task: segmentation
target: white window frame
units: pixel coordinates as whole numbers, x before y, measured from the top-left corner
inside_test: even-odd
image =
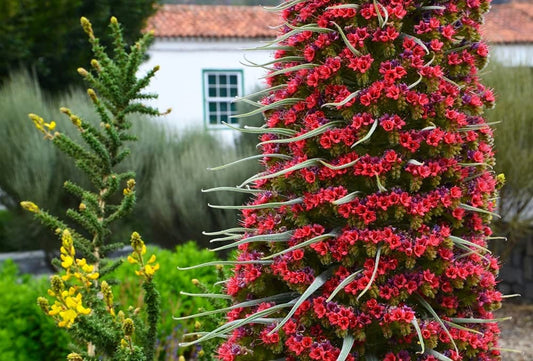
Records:
[[[202,71],[203,81],[204,117],[204,125],[206,129],[231,129],[221,123],[224,121],[233,125],[238,125],[238,118],[230,118],[230,115],[234,115],[236,112],[231,110],[232,106],[236,109],[235,98],[237,96],[242,96],[244,84],[243,79],[243,69],[205,69]],[[231,95],[231,90],[236,88],[229,82],[229,76],[237,76],[236,94]],[[220,84],[218,81],[220,75],[224,75],[227,76],[226,84]],[[209,84],[209,76],[216,76],[216,84]],[[227,96],[221,96],[219,93],[220,89],[225,89]],[[210,96],[210,89],[216,89],[216,96]],[[214,112],[210,108],[210,104],[216,103],[216,109]],[[216,124],[212,124],[212,116],[216,115]],[[226,110],[220,109],[222,104],[227,104]]]

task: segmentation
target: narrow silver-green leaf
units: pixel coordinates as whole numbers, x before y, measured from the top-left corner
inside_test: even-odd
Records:
[[[483,213],[491,215],[498,218],[502,218],[501,217],[499,214],[492,212],[479,208],[475,207],[462,203],[460,203],[460,207],[466,210],[470,211]]]
[[[298,133],[294,130],[285,128],[278,128],[256,127],[248,126],[244,125],[243,132],[247,133],[260,134],[278,134],[288,136],[293,136]]]
[[[273,263],[273,261],[261,260],[250,260],[248,261],[213,261],[205,263],[187,267],[177,267],[178,270],[190,270],[204,267],[221,265],[225,266],[226,265],[234,265],[249,264],[268,265]]]
[[[212,236],[228,234],[234,232],[248,232],[256,230],[252,228],[238,227],[234,227],[236,228],[231,228],[223,230],[211,232],[202,232],[202,234],[208,236]]]
[[[411,89],[415,87],[422,81],[423,77],[424,76],[420,75],[419,79],[412,84],[408,86],[408,89]]]
[[[320,66],[317,64],[309,63],[305,63],[303,64],[297,65],[290,67],[281,69],[268,74],[261,78],[268,78],[292,72],[298,71],[304,69],[310,69]]]
[[[278,158],[286,160],[288,160],[292,159],[292,157],[284,154],[261,154],[257,155],[254,155],[234,161],[220,166],[212,167],[207,168],[207,170],[214,171],[224,169],[241,163],[250,160],[261,159],[267,157],[274,158]]]
[[[218,299],[224,299],[231,300],[233,297],[225,294],[201,293],[191,293],[183,291],[180,291],[180,295],[188,296],[193,297],[207,298]]]
[[[283,320],[279,323],[277,325],[274,329],[269,332],[270,335],[274,333],[280,329],[285,323],[289,321],[292,316],[298,309],[301,305],[304,302],[317,290],[324,285],[331,276],[333,272],[333,268],[331,268],[318,275],[314,280],[309,286],[306,290],[296,301],[292,308]]]
[[[345,361],[349,354],[354,344],[355,340],[353,336],[349,334],[345,336],[343,340],[343,344],[340,352],[336,360],[337,361]]]
[[[477,330],[465,327],[452,322],[451,321],[443,320],[445,323],[451,327],[466,331],[474,333],[481,335],[485,335],[483,333]]]
[[[280,143],[281,144],[294,142],[307,139],[321,134],[327,130],[341,124],[347,124],[342,121],[333,121],[322,125],[310,131],[300,135],[296,137],[283,139],[275,139],[262,142],[258,143],[257,147],[267,144],[276,144]]]
[[[456,352],[459,352],[454,340],[451,334],[445,324],[432,307],[426,300],[419,295],[418,296],[419,301],[422,305],[433,317],[440,325],[446,333],[450,339],[453,345]]]
[[[511,317],[505,317],[503,318],[486,319],[472,318],[453,318],[449,319],[453,322],[458,323],[494,323],[511,320],[513,318]]]
[[[266,88],[261,90],[247,95],[240,98],[239,99],[245,98],[248,99],[258,98],[266,94],[273,92],[273,91],[283,89],[287,87],[287,84],[282,84],[275,86]]]
[[[277,177],[293,171],[317,165],[320,159],[318,158],[313,158],[297,164],[288,168],[279,171],[274,173],[260,175],[262,174],[255,175],[249,178],[242,183],[239,187],[242,187],[252,182],[259,180],[269,179]]]
[[[416,43],[423,48],[427,55],[428,54],[430,53],[429,50],[425,44],[418,38],[412,35],[407,34],[405,33],[401,33],[402,38],[403,37],[406,37],[411,39]]]
[[[432,355],[433,356],[439,360],[442,361],[453,361],[453,360],[440,353],[436,351],[431,349],[432,350],[428,350],[428,354]]]
[[[454,236],[449,236],[449,239],[453,242],[457,244],[460,244],[468,246],[477,248],[478,249],[488,253],[491,254],[492,252],[488,249],[484,247],[470,241],[468,241],[462,238]]]
[[[358,4],[341,4],[343,5],[339,5],[331,6],[327,7],[326,10],[343,9],[357,9],[361,6]]]
[[[337,24],[334,22],[331,23],[337,28],[337,29],[342,39],[347,47],[353,54],[357,56],[361,56],[362,54],[361,52],[354,48],[352,44],[350,43],[341,27]]]
[[[235,187],[214,187],[216,188],[202,189],[201,192],[206,193],[221,191],[228,191],[240,193],[256,194],[264,192],[264,190],[258,189],[243,188]]]
[[[260,108],[251,111],[243,114],[238,114],[230,116],[230,118],[243,118],[253,116],[259,114],[261,114],[266,111],[278,108],[284,106],[288,105],[292,105],[304,99],[300,98],[287,98],[275,102],[270,104],[265,105]],[[233,127],[229,126],[234,129],[237,127]],[[230,126],[227,123],[225,125]]]
[[[355,277],[363,271],[364,270],[358,270],[345,278],[335,289],[330,295],[326,301],[326,302],[330,302],[336,295],[355,279]]]
[[[236,206],[228,205],[213,205],[208,203],[208,206],[215,209],[233,209],[237,210],[250,209],[259,209],[278,208],[290,205],[298,204],[303,202],[303,198],[298,198],[283,202],[275,202],[267,203],[252,205],[234,205]]]
[[[359,160],[359,158],[355,160],[348,163],[337,166],[335,166],[324,161],[320,161],[320,163],[330,169],[335,170],[340,170],[351,167],[352,166],[356,164]]]
[[[357,194],[358,194],[362,193],[360,191],[356,191],[351,193],[337,200],[330,202],[335,205],[339,205],[344,204],[350,202],[356,198]]]
[[[326,106],[333,107],[339,107],[343,106],[356,97],[360,92],[360,90],[358,90],[350,94],[344,99],[340,102],[334,103],[326,103],[321,106],[322,107],[328,107]]]
[[[244,55],[244,58],[247,63],[240,63],[243,65],[250,67],[258,67],[268,69],[267,66],[279,63],[292,62],[304,61],[306,58],[299,56],[286,56],[281,58],[277,58],[268,62],[262,64],[258,64],[248,59]],[[282,88],[286,88],[287,86],[286,84],[282,84],[268,89],[269,90],[262,90],[251,95],[245,96],[248,98],[256,97],[261,94],[267,93],[275,88],[281,89]]]
[[[358,302],[360,298],[369,290],[373,283],[377,274],[377,272],[379,264],[381,252],[381,245],[377,250],[376,256],[374,269],[370,279],[368,283],[365,287],[357,297],[356,299]]]
[[[352,148],[363,142],[364,142],[370,138],[376,129],[378,124],[378,120],[376,119],[373,124],[371,128],[367,134],[362,138],[353,144],[351,147]]]
[[[425,350],[425,344],[423,336],[417,319],[415,316],[411,322],[411,323],[414,327],[416,331],[421,347],[421,351],[419,352],[416,353],[418,354],[424,354]]]
[[[287,253],[310,245],[318,242],[324,239],[328,238],[332,238],[337,236],[337,234],[333,233],[327,233],[329,234],[325,234],[317,236],[293,246],[276,253],[270,255],[262,258],[263,260],[271,259],[273,258]]]
[[[211,251],[219,251],[232,248],[237,247],[242,244],[254,242],[262,242],[260,241],[269,242],[279,242],[288,241],[291,237],[293,233],[292,231],[288,231],[281,233],[277,234],[259,235],[251,237],[246,238],[230,244],[213,249]]]

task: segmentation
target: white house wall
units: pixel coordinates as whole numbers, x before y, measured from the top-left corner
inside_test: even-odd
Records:
[[[203,70],[209,69],[224,70],[230,70],[243,69],[244,94],[250,93],[259,87],[265,85],[261,77],[265,76],[265,70],[261,68],[253,68],[244,66],[239,62],[244,62],[244,55],[253,62],[264,63],[272,60],[272,53],[268,51],[246,51],[242,49],[255,47],[261,45],[261,41],[225,40],[208,40],[196,39],[192,40],[184,39],[157,39],[148,52],[150,59],[142,66],[141,73],[159,64],[160,69],[150,85],[148,91],[159,94],[159,99],[154,103],[161,111],[172,107],[172,112],[163,118],[164,122],[177,128],[178,131],[187,128],[205,128],[204,119]],[[234,132],[223,130],[216,130],[225,138]]]
[[[491,58],[507,66],[528,66],[533,67],[533,44],[504,44],[500,45],[491,45],[490,50]]]

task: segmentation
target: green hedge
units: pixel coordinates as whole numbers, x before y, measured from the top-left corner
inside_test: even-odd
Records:
[[[37,297],[46,295],[48,284],[46,277],[35,278],[29,275],[18,275],[17,266],[9,260],[0,265],[0,293],[2,297],[0,315],[0,361],[63,361],[68,353],[69,337],[64,331],[56,327],[51,318],[43,314],[36,302]],[[212,310],[215,306],[210,300],[202,298],[193,298],[180,295],[180,291],[195,293],[202,293],[190,280],[197,279],[203,284],[212,284],[218,281],[217,271],[210,267],[186,271],[177,271],[177,266],[186,266],[217,260],[216,254],[205,250],[199,250],[195,242],[191,241],[177,247],[174,251],[164,250],[154,247],[148,247],[148,254],[155,253],[161,268],[154,276],[162,299],[162,321],[158,336],[159,349],[158,361],[177,361],[179,355],[185,355],[187,360],[203,359],[210,360],[210,352],[204,352],[206,356],[202,358],[194,356],[196,349],[178,349],[177,345],[184,333],[194,331],[200,325],[195,325],[197,320],[176,321],[171,317],[189,315],[200,310]],[[126,262],[108,277],[119,282],[114,287],[115,301],[125,307],[131,306],[136,307],[140,306],[142,288],[133,266]],[[206,327],[213,327],[217,320],[208,318]]]

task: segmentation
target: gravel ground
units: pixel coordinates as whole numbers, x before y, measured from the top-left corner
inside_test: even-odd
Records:
[[[507,352],[502,352],[502,361],[533,361],[533,305],[524,305],[512,304],[509,302],[503,305],[502,309],[497,310],[496,317],[503,317],[512,316],[511,320],[501,322],[500,325],[501,330],[500,347],[504,348],[515,349],[523,353]]]

